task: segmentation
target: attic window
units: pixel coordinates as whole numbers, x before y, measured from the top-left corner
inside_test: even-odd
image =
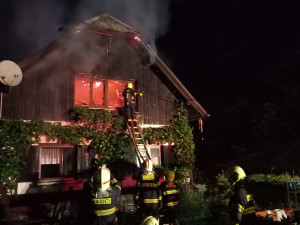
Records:
[[[75,95],[74,102],[75,106],[85,106],[105,108],[113,109],[119,107],[123,107],[123,98],[122,93],[126,86],[127,82],[123,81],[115,80],[104,79],[92,77],[80,76],[75,76]]]

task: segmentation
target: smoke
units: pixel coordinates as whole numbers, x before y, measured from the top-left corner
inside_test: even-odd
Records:
[[[31,48],[33,52],[44,46],[54,39],[59,35],[58,27],[66,27],[75,26],[87,19],[94,17],[106,12],[130,26],[138,32],[143,40],[147,43],[155,50],[155,40],[160,36],[165,34],[167,30],[170,16],[169,9],[169,0],[25,0],[10,0],[13,5],[11,12],[13,19],[10,23],[13,30],[14,35],[25,43]]]
[[[143,40],[155,49],[155,41],[159,36],[164,35],[167,31],[170,16],[169,9],[169,0],[92,0],[88,1],[82,0],[78,7],[78,17],[83,20],[88,18],[92,15],[90,14],[97,15],[107,12],[116,18],[127,24],[137,31],[141,36]]]

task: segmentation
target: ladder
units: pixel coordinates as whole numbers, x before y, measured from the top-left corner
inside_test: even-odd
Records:
[[[136,151],[137,157],[140,166],[146,159],[151,159],[151,158],[145,143],[143,134],[138,122],[136,122],[130,121],[130,125],[128,121],[126,121],[127,126],[131,139],[132,137],[134,147]]]

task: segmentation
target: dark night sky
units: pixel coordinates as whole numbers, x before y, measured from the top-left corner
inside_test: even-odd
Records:
[[[150,43],[152,47],[156,47],[159,53],[175,73],[204,107],[213,115],[214,108],[210,106],[210,102],[215,94],[215,101],[225,101],[217,96],[215,92],[221,92],[220,97],[226,95],[229,99],[234,98],[238,93],[251,86],[254,79],[256,79],[253,69],[253,65],[267,63],[275,63],[281,52],[292,47],[298,40],[299,24],[300,18],[298,1],[292,0],[283,2],[278,0],[266,1],[257,1],[235,0],[225,1],[217,0],[209,1],[195,0],[151,1],[153,4],[146,4],[147,1],[135,0],[122,1],[118,0],[103,1],[89,0],[29,0],[25,1],[19,0],[2,0],[0,11],[1,39],[0,50],[0,60],[8,59],[18,62],[56,38],[59,34],[58,27],[71,27],[78,24],[82,21],[107,11],[117,18],[124,21],[143,34],[148,42],[156,38],[156,45]]]
[[[7,59],[18,62],[56,38],[59,34],[58,27],[64,27],[69,28],[78,24],[85,19],[107,12],[136,29],[152,47],[157,49],[159,54],[199,102],[212,116],[206,123],[208,132],[214,130],[218,135],[218,140],[208,136],[208,142],[222,142],[221,137],[228,126],[236,126],[231,133],[223,136],[229,142],[223,145],[226,152],[233,144],[241,149],[247,149],[247,132],[243,130],[249,130],[249,124],[253,117],[254,109],[258,109],[277,98],[286,85],[299,82],[300,12],[300,2],[296,0],[225,0],[129,0],[22,0],[2,0],[0,10],[1,43],[0,48],[0,61]],[[233,116],[236,123],[228,125],[231,115]],[[223,147],[214,145],[217,152]],[[240,107],[237,114],[236,106]]]

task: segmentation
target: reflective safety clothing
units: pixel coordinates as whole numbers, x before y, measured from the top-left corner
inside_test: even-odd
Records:
[[[179,225],[178,216],[179,195],[179,188],[177,183],[171,182],[166,181],[161,184],[162,196],[163,208],[162,213],[163,211],[163,217],[162,222],[166,224],[170,224]]]
[[[168,182],[166,181],[162,183],[161,188],[162,189],[163,205],[164,209],[165,207],[169,208],[170,207],[177,206],[179,203],[179,189],[177,184],[173,182]]]
[[[238,182],[234,187],[234,193],[230,200],[229,204],[230,214],[230,219],[234,224],[245,225],[253,225],[257,224],[257,220],[255,210],[255,204],[252,195],[248,193],[246,189],[242,183]]]
[[[126,87],[122,94],[124,98],[124,109],[127,119],[127,120],[132,121],[132,120],[136,121],[135,114],[135,96],[138,94],[142,95],[142,93],[140,93],[137,91],[131,88]]]
[[[95,218],[94,222],[97,222],[93,224],[110,225],[110,224],[114,225],[117,224],[116,211],[116,209],[121,191],[120,186],[116,185],[108,189],[107,190],[98,192],[96,190],[93,194],[92,202],[91,203],[92,205]]]
[[[151,216],[157,216],[159,208],[161,208],[162,204],[162,198],[160,186],[159,178],[157,174],[153,172],[149,172],[151,173],[140,173],[138,177],[137,183],[136,204],[136,205],[140,207],[143,213],[143,214]]]
[[[89,198],[89,208],[91,216],[90,220],[92,225],[116,225],[117,221],[116,212],[117,206],[121,192],[121,188],[118,181],[112,176],[110,182],[110,187],[106,190],[102,190],[96,187],[91,178],[87,183],[86,181],[85,187],[87,194],[86,196]]]
[[[125,103],[124,106],[133,106],[135,103],[135,97],[137,94],[142,95],[142,93],[137,91],[138,90],[135,90],[131,88],[126,87],[122,94],[124,98]]]

